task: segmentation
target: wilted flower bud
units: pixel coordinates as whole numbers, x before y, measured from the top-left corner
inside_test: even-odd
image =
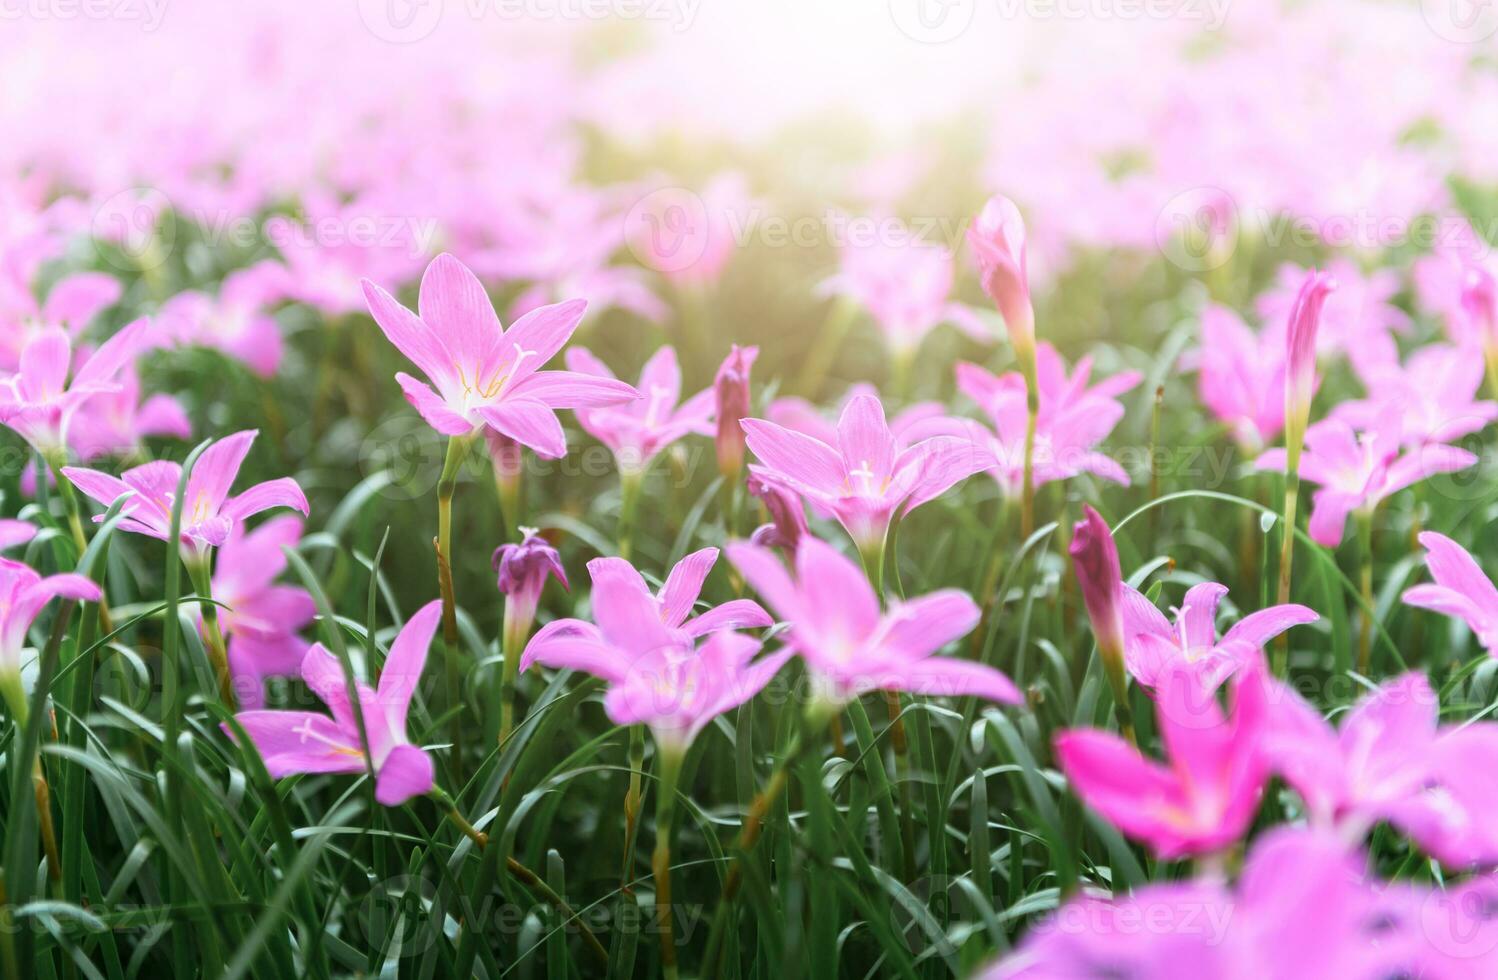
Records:
[[[1303,433],[1315,387],[1316,345],[1322,310],[1326,298],[1338,285],[1330,274],[1311,270],[1297,295],[1289,315],[1287,339],[1287,365],[1286,410],[1287,436],[1293,436],[1294,447],[1287,446],[1293,452],[1299,452],[1299,435]]]
[[[527,633],[548,574],[554,575],[564,588],[570,587],[558,551],[532,528],[523,528],[524,538],[520,544],[505,544],[496,549],[491,563],[497,574],[498,589],[507,596],[506,620]]]
[[[993,300],[1004,318],[1011,342],[1022,359],[1032,357],[1035,343],[1033,310],[1028,285],[1025,225],[1016,205],[1006,197],[994,196],[986,204],[969,229],[966,238],[977,259],[984,290]]]
[[[716,450],[720,471],[728,481],[736,482],[743,467],[745,452],[745,437],[739,422],[750,413],[751,398],[750,381],[752,366],[757,356],[758,348],[734,345],[717,372],[714,385],[717,417]]]
[[[780,548],[790,557],[794,557],[801,537],[808,532],[803,505],[798,497],[788,491],[770,485],[752,475],[748,481],[748,492],[762,501],[770,514],[772,523],[761,526],[751,534],[751,543],[762,546]]]

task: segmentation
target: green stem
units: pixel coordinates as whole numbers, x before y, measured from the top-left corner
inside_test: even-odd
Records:
[[[1290,602],[1293,547],[1299,486],[1298,460],[1299,451],[1286,454],[1293,457],[1287,464],[1278,580],[1277,603],[1282,604]],[[1282,678],[1288,675],[1288,633],[1282,633],[1276,638],[1273,658],[1275,676]]]
[[[620,481],[621,502],[617,533],[617,549],[620,557],[627,561],[631,558],[634,528],[644,473],[640,471],[620,470]]]
[[[840,297],[834,303],[817,334],[813,345],[806,357],[798,380],[797,389],[807,397],[814,400],[817,396],[829,370],[832,362],[855,318],[857,307],[851,300]]]
[[[220,626],[216,606],[211,600],[211,559],[205,554],[201,559],[185,561],[190,581],[201,600],[199,606],[205,633],[205,650],[218,685],[220,698],[225,707],[232,712],[237,709],[237,699],[227,654],[226,645]]]
[[[1022,476],[1021,534],[1027,540],[1034,530],[1034,453],[1039,405],[1038,380],[1033,348],[1022,358],[1022,367],[1027,387],[1027,414]]]
[[[662,974],[669,980],[677,980],[676,951],[673,932],[670,864],[673,811],[677,786],[681,772],[683,753],[674,747],[662,747],[658,741],[658,784],[656,838],[652,864],[652,871],[656,889],[656,903],[660,926]]]
[[[437,555],[439,586],[442,602],[442,628],[445,651],[445,669],[449,709],[455,708],[462,703],[461,674],[458,662],[459,651],[453,580],[451,567],[452,505],[458,475],[472,435],[450,437],[438,486],[438,534],[435,545]],[[455,711],[451,722],[452,764],[454,777],[460,777],[464,728],[461,711]]]
[[[501,745],[505,743],[514,729],[516,718],[515,703],[518,678],[518,664],[529,630],[529,624],[520,624],[514,614],[513,603],[506,601],[502,633],[502,656],[500,690],[500,728],[498,740]]]
[[[1358,656],[1358,671],[1366,677],[1370,669],[1372,628],[1374,615],[1372,529],[1372,510],[1356,512],[1355,518],[1359,548],[1360,572],[1360,589],[1364,608],[1360,618]]]
[[[82,519],[79,501],[74,487],[61,470],[66,461],[64,454],[52,454],[47,457],[47,463],[52,472],[66,513],[77,558],[81,559],[87,548],[87,540]],[[98,603],[98,616],[101,632],[107,634],[114,631],[108,610],[107,596]],[[96,576],[102,590],[105,576],[102,571]]]

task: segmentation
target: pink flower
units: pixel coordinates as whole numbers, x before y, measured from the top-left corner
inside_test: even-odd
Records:
[[[907,355],[912,354],[930,332],[944,323],[950,323],[981,343],[992,339],[975,310],[949,299],[954,279],[954,256],[943,247],[926,243],[904,228],[882,230],[877,239],[864,243],[845,245],[840,251],[840,271],[819,285],[818,293],[844,296],[869,313],[892,352]]]
[[[27,343],[48,327],[59,327],[75,342],[97,313],[117,302],[122,293],[120,282],[111,275],[90,272],[76,273],[63,277],[52,286],[44,303],[37,302],[28,282],[21,280],[18,269],[9,269],[14,275],[5,275],[6,270],[0,270],[0,319],[10,324],[0,335],[0,371],[18,370],[22,351]]]
[[[799,653],[820,683],[819,696],[824,706],[835,708],[864,693],[876,690],[904,691],[933,696],[975,696],[1010,704],[1022,703],[1022,694],[1004,674],[982,663],[935,655],[941,648],[970,632],[979,620],[979,609],[966,593],[947,589],[893,605],[881,615],[878,596],[859,567],[820,539],[804,537],[796,551],[793,577],[769,549],[742,542],[728,545],[730,560],[783,621],[791,623],[786,645]]]
[[[34,336],[23,348],[18,373],[0,381],[0,422],[17,432],[42,455],[54,458],[66,450],[71,422],[83,403],[96,395],[120,390],[115,378],[132,362],[145,336],[147,321],[141,319],[121,329],[77,368],[68,380],[73,358],[69,338],[60,328],[50,328]]]
[[[1460,470],[1477,463],[1477,458],[1466,450],[1443,444],[1426,444],[1400,454],[1402,430],[1399,405],[1389,405],[1369,430],[1359,433],[1340,419],[1330,418],[1312,425],[1305,433],[1305,453],[1300,462],[1300,476],[1307,481],[1319,485],[1313,496],[1309,532],[1314,541],[1326,547],[1336,547],[1342,538],[1349,513],[1370,514],[1385,498],[1432,475]],[[1257,461],[1259,469],[1285,469],[1286,451],[1275,449],[1264,452]]]
[[[736,343],[715,374],[714,387],[716,427],[715,446],[720,472],[725,479],[736,483],[742,473],[745,450],[745,435],[740,423],[751,411],[751,371],[758,354],[758,348],[753,346],[741,348]]]
[[[649,727],[656,742],[664,751],[682,753],[711,720],[751,699],[765,687],[792,654],[787,650],[755,660],[761,641],[726,630],[713,633],[694,650],[693,644],[657,646],[631,661],[619,675],[611,679],[603,703],[610,720],[619,725],[643,724]]]
[[[435,772],[429,755],[410,742],[406,732],[408,707],[420,679],[441,611],[441,601],[432,601],[412,616],[394,641],[375,690],[359,680],[354,680],[368,741],[368,756],[364,750],[354,706],[348,698],[348,679],[339,661],[320,644],[314,644],[303,658],[301,672],[306,685],[331,709],[332,717],[312,712],[268,710],[242,711],[235,716],[256,748],[273,779],[300,773],[358,774],[372,768],[376,779],[376,800],[386,806],[396,806],[432,790]]]
[[[195,290],[179,293],[163,304],[158,320],[164,339],[176,344],[209,347],[241,362],[259,377],[273,377],[279,368],[283,350],[280,328],[266,309],[286,295],[286,268],[270,259],[226,275],[215,297]]]
[[[681,374],[674,349],[664,345],[649,359],[642,370],[638,386],[641,398],[605,407],[578,409],[577,418],[582,427],[612,451],[621,470],[633,473],[644,472],[659,452],[687,434],[712,435],[713,392],[707,388],[681,403]],[[571,371],[590,376],[611,379],[615,376],[598,358],[584,348],[573,347],[566,350],[566,364]]]
[[[802,433],[830,445],[836,444],[838,439],[836,421],[851,400],[859,396],[879,397],[879,391],[871,384],[860,382],[849,387],[829,419],[824,409],[803,398],[792,396],[776,398],[766,407],[766,418],[777,425]],[[911,404],[889,420],[890,429],[902,450],[920,439],[919,428],[921,424],[944,416],[946,409],[940,402],[928,401]]]
[[[1172,624],[1142,593],[1122,583],[1125,665],[1139,684],[1155,689],[1172,670],[1181,669],[1196,679],[1205,693],[1211,693],[1260,651],[1269,641],[1292,626],[1314,622],[1320,618],[1313,610],[1298,604],[1275,605],[1245,616],[1219,637],[1216,626],[1217,608],[1229,590],[1216,582],[1202,582],[1188,590]]]
[[[1060,733],[1054,741],[1058,761],[1077,795],[1130,837],[1143,841],[1163,860],[1220,851],[1241,838],[1253,820],[1268,773],[1258,743],[1266,724],[1262,658],[1255,658],[1234,683],[1232,717],[1226,718],[1214,697],[1203,694],[1195,677],[1180,668],[1169,671],[1157,688],[1157,719],[1169,764],[1153,762],[1117,735],[1099,730],[1076,729]]]
[[[235,497],[228,494],[258,432],[249,429],[218,440],[201,454],[189,475],[182,512],[181,543],[185,560],[204,560],[210,548],[225,545],[236,526],[247,518],[272,508],[287,507],[306,515],[310,511],[305,496],[293,478],[280,478],[255,485]],[[121,529],[169,541],[172,509],[182,470],[180,463],[153,461],[126,471],[118,478],[93,469],[66,467],[62,472],[83,493],[107,507],[124,494],[132,494],[122,507]]]
[[[218,613],[219,624],[227,639],[227,654],[235,684],[238,704],[246,709],[264,706],[264,678],[296,675],[310,644],[297,634],[313,622],[317,611],[311,595],[301,587],[273,584],[288,564],[282,547],[294,547],[300,539],[303,527],[301,520],[289,514],[271,519],[249,534],[237,523],[217,554],[211,589],[214,598],[225,605]]]
[[[1458,333],[1462,339],[1486,351],[1498,348],[1498,283],[1488,269],[1478,266],[1467,268],[1460,295],[1460,309],[1465,318],[1452,318],[1457,323],[1465,323],[1466,329],[1452,332]]]
[[[24,563],[0,558],[0,689],[6,690],[8,705],[14,712],[17,706],[9,697],[12,687],[18,689],[22,654],[30,627],[45,605],[54,597],[93,602],[101,601],[102,593],[98,585],[84,576],[68,573],[43,577]],[[22,532],[12,525],[8,531],[14,545]]]
[[[27,521],[14,519],[0,519],[0,552],[30,542],[37,533],[37,528]]]
[[[79,460],[87,461],[104,456],[130,457],[144,452],[144,439],[152,437],[170,437],[187,440],[191,435],[191,426],[186,411],[178,400],[170,395],[158,394],[142,398],[139,379],[133,366],[128,366],[119,373],[118,390],[97,394],[81,406],[70,429],[69,444]]]
[[[1409,605],[1430,610],[1464,621],[1477,637],[1478,641],[1490,654],[1498,655],[1498,590],[1470,554],[1453,540],[1436,532],[1424,532],[1419,535],[1420,544],[1426,548],[1425,562],[1435,583],[1414,586],[1403,593],[1402,601]]]
[[[1115,397],[1135,386],[1141,378],[1137,372],[1123,372],[1088,388],[1092,359],[1085,356],[1069,374],[1061,356],[1049,344],[1041,343],[1036,351],[1039,397],[1033,470],[1036,487],[1087,473],[1127,486],[1130,482],[1128,474],[1116,461],[1094,449],[1123,417],[1125,410]],[[997,377],[979,365],[963,362],[956,367],[958,389],[979,405],[994,423],[993,431],[972,420],[947,417],[917,421],[909,430],[911,438],[938,434],[961,438],[987,448],[996,461],[988,471],[1009,498],[1019,498],[1023,491],[1024,447],[1027,419],[1027,389],[1023,374],[1013,371]]]
[[[1211,303],[1203,313],[1201,321],[1201,345],[1196,357],[1199,397],[1212,413],[1230,428],[1236,441],[1250,454],[1256,454],[1277,437],[1284,426],[1285,399],[1286,345],[1276,331],[1266,329],[1256,334],[1230,309]]]
[[[657,189],[647,200],[659,202],[659,206],[644,212],[631,212],[630,230],[629,245],[642,263],[678,285],[697,287],[717,282],[736,248],[737,238],[748,226],[752,202],[744,176],[737,173],[722,173],[709,180],[698,195],[681,188],[675,191]]]
[[[801,539],[809,533],[802,502],[797,495],[766,483],[757,476],[750,476],[747,485],[749,494],[761,500],[771,518],[771,523],[760,526],[751,535],[750,540],[752,544],[781,548],[789,556],[793,557]]]
[[[1369,429],[1390,406],[1396,406],[1401,420],[1402,444],[1410,449],[1430,443],[1449,442],[1482,430],[1498,416],[1498,402],[1475,399],[1484,379],[1484,362],[1470,350],[1443,344],[1430,344],[1413,352],[1402,367],[1397,362],[1360,371],[1369,397],[1341,402],[1330,414],[1357,429]]]
[[[505,331],[481,283],[461,262],[444,252],[428,266],[420,288],[419,318],[371,281],[363,284],[371,313],[392,344],[422,369],[437,390],[403,372],[396,376],[408,400],[431,426],[447,436],[464,436],[479,426],[490,426],[544,456],[558,458],[566,454],[565,438],[555,408],[598,408],[639,397],[634,388],[614,380],[565,371],[539,370],[568,342],[587,305],[579,299],[528,312]]]
[[[587,564],[593,587],[591,599],[595,624],[572,618],[555,620],[540,629],[528,644],[519,662],[522,671],[537,663],[547,666],[583,670],[613,683],[623,680],[628,666],[656,649],[690,647],[691,639],[717,631],[770,626],[774,620],[753,600],[733,600],[691,617],[697,598],[718,557],[718,549],[709,547],[688,555],[673,567],[659,593],[653,593],[637,570],[625,560],[612,557],[596,558]]]
[[[977,260],[984,290],[993,300],[1004,318],[1011,342],[1022,363],[1033,354],[1035,343],[1034,316],[1029,290],[1026,235],[1025,225],[1016,205],[1006,197],[996,195],[988,201],[967,232],[967,241]]]
[[[888,526],[895,513],[906,513],[942,494],[969,475],[994,465],[989,451],[959,438],[937,436],[901,449],[885,420],[883,406],[875,396],[859,396],[849,400],[838,423],[837,447],[762,419],[742,419],[748,447],[762,462],[749,470],[766,483],[803,496],[820,515],[837,517],[862,551],[882,549]]]

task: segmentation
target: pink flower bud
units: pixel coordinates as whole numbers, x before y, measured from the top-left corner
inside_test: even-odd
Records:
[[[1287,336],[1287,372],[1286,405],[1287,429],[1294,429],[1297,422],[1301,430],[1308,416],[1315,385],[1317,334],[1326,297],[1338,286],[1332,275],[1312,269],[1307,276],[1290,311]]]
[[[1491,349],[1498,345],[1498,286],[1492,274],[1483,268],[1474,267],[1466,271],[1461,294],[1461,304],[1483,342],[1485,348]]]
[[[497,574],[497,585],[514,609],[507,608],[507,620],[514,619],[528,630],[548,574],[555,576],[565,589],[570,587],[558,552],[547,540],[528,528],[521,544],[505,544],[496,549],[492,558],[492,565]]]
[[[1100,650],[1106,659],[1120,657],[1123,649],[1123,630],[1120,600],[1122,577],[1116,545],[1108,525],[1092,506],[1084,505],[1084,519],[1075,525],[1069,550],[1091,624]]]
[[[714,384],[717,420],[716,447],[720,471],[727,480],[736,481],[743,468],[745,452],[745,437],[739,421],[750,413],[751,397],[750,381],[752,366],[757,356],[758,348],[734,345],[717,372]]]
[[[993,300],[1004,318],[1011,342],[1019,354],[1027,355],[1034,350],[1034,318],[1028,283],[1025,225],[1016,205],[1006,197],[996,196],[988,201],[967,232],[967,240],[977,260],[984,290]]]
[[[755,530],[751,536],[751,543],[767,547],[777,547],[793,558],[800,540],[808,531],[803,505],[798,497],[787,490],[769,484],[757,477],[751,476],[748,482],[748,492],[763,501],[773,521]]]

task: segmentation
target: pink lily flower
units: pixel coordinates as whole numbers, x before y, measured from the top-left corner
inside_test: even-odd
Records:
[[[667,753],[683,754],[699,733],[716,717],[750,700],[767,685],[793,653],[785,650],[756,660],[761,641],[726,630],[712,633],[699,647],[669,645],[652,648],[633,660],[620,675],[612,679],[603,703],[610,720],[619,725],[644,724],[650,729],[657,746]]]
[[[186,410],[174,396],[157,394],[142,398],[139,378],[132,364],[124,368],[118,376],[118,390],[98,394],[82,405],[70,430],[69,445],[79,460],[88,461],[104,456],[132,457],[144,453],[144,439],[154,437],[191,438],[191,426]]]
[[[12,270],[16,275],[6,275],[0,270],[0,319],[11,324],[0,335],[0,371],[13,371],[19,369],[22,352],[26,344],[48,327],[60,327],[74,342],[98,313],[117,302],[123,292],[120,282],[112,276],[102,273],[84,272],[65,276],[52,286],[44,302],[38,303],[28,283],[20,280],[20,270]]]
[[[838,440],[836,421],[851,400],[861,396],[879,398],[879,391],[871,384],[860,382],[849,387],[830,419],[825,413],[824,409],[803,398],[788,396],[774,399],[766,408],[766,418],[777,425],[802,433],[829,445],[836,445]],[[946,408],[942,403],[933,400],[911,404],[889,420],[889,427],[902,451],[921,437],[921,424],[945,416]]]
[[[1039,399],[1033,469],[1035,487],[1087,473],[1128,487],[1129,475],[1115,460],[1093,448],[1111,432],[1126,410],[1115,398],[1137,385],[1142,376],[1135,372],[1123,372],[1089,387],[1092,360],[1084,356],[1071,372],[1051,344],[1041,343],[1036,352]],[[996,461],[987,471],[1011,500],[1022,496],[1027,415],[1027,390],[1023,373],[1011,371],[999,377],[975,364],[961,362],[956,369],[958,389],[979,405],[995,426],[992,430],[970,419],[944,418],[927,420],[913,426],[913,435],[943,434],[963,438],[987,448]]]
[[[225,544],[237,525],[252,515],[284,506],[307,516],[310,507],[299,485],[290,477],[262,482],[231,498],[228,493],[258,433],[248,429],[216,441],[201,454],[188,478],[182,518],[181,545],[185,561],[204,561],[210,549]],[[124,494],[134,494],[123,504],[120,529],[169,541],[173,502],[181,477],[181,465],[170,461],[153,461],[126,471],[118,478],[93,469],[65,467],[63,473],[81,492],[107,507]]]
[[[939,496],[966,477],[995,464],[988,450],[959,438],[936,436],[901,449],[885,420],[883,405],[873,396],[859,396],[849,400],[838,423],[837,447],[762,419],[742,419],[748,447],[763,462],[750,466],[750,473],[768,484],[801,495],[820,515],[836,517],[865,554],[881,553],[890,521],[897,513],[904,514]]]
[[[1201,345],[1193,360],[1198,373],[1198,396],[1217,419],[1227,425],[1243,451],[1252,456],[1274,441],[1284,427],[1286,360],[1286,347],[1282,337],[1268,328],[1255,334],[1234,312],[1222,306],[1209,303],[1201,318]]]
[[[1371,429],[1358,433],[1344,421],[1328,418],[1305,430],[1305,452],[1299,461],[1301,479],[1320,485],[1313,495],[1309,532],[1314,541],[1326,547],[1336,547],[1342,539],[1348,514],[1370,515],[1382,500],[1432,475],[1457,471],[1475,464],[1478,458],[1466,450],[1443,444],[1426,444],[1400,454],[1402,427],[1398,406],[1388,406]],[[1255,464],[1261,469],[1284,470],[1288,456],[1283,448],[1264,451]]]
[[[967,240],[978,264],[984,290],[994,301],[1003,316],[1012,346],[1022,364],[1033,355],[1035,344],[1034,314],[1029,289],[1026,229],[1017,206],[1007,197],[996,195],[988,201],[967,232]]]
[[[576,416],[583,429],[610,449],[621,472],[644,473],[659,452],[687,434],[713,435],[713,391],[707,388],[681,403],[681,374],[674,349],[664,345],[649,359],[642,370],[638,386],[641,398],[605,407],[579,409]],[[585,348],[573,347],[566,351],[566,363],[571,372],[613,380],[614,374],[595,356]]]
[[[781,619],[791,623],[786,647],[799,653],[816,679],[820,707],[833,710],[871,690],[904,691],[931,696],[974,696],[1009,704],[1023,703],[1021,692],[1005,674],[985,664],[936,654],[941,648],[969,633],[979,621],[979,608],[965,592],[947,589],[893,605],[881,614],[879,599],[860,567],[823,541],[805,536],[796,550],[793,576],[769,549],[740,541],[727,546],[730,560]]]
[[[261,378],[273,377],[279,368],[283,352],[281,330],[266,309],[285,296],[287,279],[286,267],[270,259],[226,275],[215,297],[199,291],[185,291],[174,296],[164,304],[158,318],[164,339],[175,344],[203,346],[217,350],[232,359],[239,361]]]
[[[1442,344],[1430,344],[1413,352],[1402,367],[1397,362],[1359,371],[1369,395],[1365,398],[1343,401],[1330,414],[1357,429],[1371,428],[1390,406],[1396,406],[1402,423],[1402,444],[1409,448],[1453,441],[1481,430],[1498,417],[1498,402],[1476,399],[1484,380],[1484,361],[1468,349]]]
[[[1479,643],[1492,655],[1498,655],[1498,589],[1482,570],[1471,554],[1454,541],[1442,534],[1427,531],[1419,534],[1419,542],[1426,550],[1425,562],[1435,583],[1414,586],[1402,593],[1402,601],[1411,606],[1427,609],[1464,621],[1477,637]]]
[[[143,318],[121,329],[69,375],[73,359],[69,336],[57,327],[44,330],[29,341],[22,350],[19,372],[0,381],[0,422],[17,432],[43,456],[54,459],[67,450],[70,424],[81,406],[93,396],[119,390],[115,378],[132,362],[144,338],[148,323]]]
[[[0,694],[14,719],[25,720],[29,710],[22,685],[22,658],[28,631],[46,604],[55,597],[94,602],[102,600],[102,592],[98,585],[86,577],[72,573],[43,577],[24,563],[0,558]]]
[[[1157,688],[1157,719],[1169,764],[1155,763],[1112,732],[1079,728],[1060,733],[1055,740],[1056,758],[1078,796],[1130,837],[1143,841],[1162,859],[1217,852],[1240,840],[1253,820],[1268,773],[1258,745],[1265,726],[1266,705],[1262,658],[1256,658],[1239,674],[1233,688],[1232,718],[1225,717],[1215,698],[1204,696],[1194,675],[1179,669],[1169,671]]]
[[[883,229],[874,241],[845,245],[840,251],[840,272],[819,284],[818,294],[843,296],[870,314],[890,350],[898,356],[910,357],[930,332],[947,322],[978,342],[991,342],[992,336],[976,312],[966,305],[949,300],[955,276],[953,254],[941,246],[927,243],[902,228]]]
[[[772,626],[773,620],[757,602],[745,599],[733,600],[691,616],[703,586],[718,557],[718,549],[709,547],[687,555],[672,568],[659,592],[653,593],[639,572],[628,561],[613,557],[595,558],[587,564],[593,587],[591,599],[596,625],[576,618],[556,619],[540,629],[527,645],[519,663],[522,671],[536,663],[556,668],[580,669],[613,683],[624,681],[628,666],[657,649],[690,647],[693,638],[720,631]]]
[[[14,519],[0,519],[0,551],[28,543],[37,535],[37,528],[27,521]]]
[[[288,514],[271,519],[249,534],[237,523],[218,552],[212,582],[212,596],[225,605],[218,613],[219,624],[227,639],[227,654],[235,685],[238,705],[248,710],[264,705],[264,680],[269,677],[292,676],[298,672],[310,644],[298,634],[313,622],[317,611],[311,595],[300,587],[274,584],[288,564],[282,547],[294,547],[302,536],[302,520]]]
[[[375,774],[377,802],[392,807],[432,791],[435,771],[429,755],[408,740],[407,711],[420,679],[441,611],[441,601],[432,601],[412,616],[394,641],[375,690],[357,679],[355,684],[368,741],[368,756],[364,751],[355,710],[347,695],[347,678],[339,661],[320,644],[314,644],[303,658],[301,670],[306,685],[331,709],[332,717],[314,712],[270,710],[243,711],[235,716],[262,757],[270,775],[277,779],[300,773],[358,774],[372,768]]]
[[[363,283],[371,314],[392,344],[422,369],[437,390],[403,372],[395,375],[406,397],[428,423],[445,436],[468,436],[476,427],[489,426],[546,457],[559,458],[566,454],[566,440],[555,409],[604,407],[639,397],[634,388],[615,380],[572,372],[540,370],[569,340],[587,307],[581,299],[535,309],[504,330],[479,280],[455,258],[444,252],[427,267],[420,289],[419,318],[373,282]]]
[[[715,448],[720,472],[729,484],[736,485],[742,474],[746,443],[744,433],[739,421],[751,412],[751,371],[758,354],[758,347],[744,347],[734,344],[716,373],[714,382],[715,416],[716,421]]]
[[[1358,839],[1377,821],[1387,819],[1398,822],[1405,805],[1425,788],[1430,767],[1429,760],[1436,739],[1439,702],[1423,673],[1412,672],[1390,681],[1361,699],[1342,721],[1339,732],[1293,689],[1278,681],[1270,681],[1271,717],[1264,736],[1264,751],[1271,768],[1301,795],[1313,823],[1340,828],[1348,840]]]
[[[1298,604],[1275,605],[1245,616],[1219,637],[1216,626],[1217,608],[1228,591],[1225,585],[1204,581],[1188,590],[1172,624],[1142,593],[1123,583],[1122,611],[1124,626],[1125,665],[1139,684],[1155,689],[1171,671],[1180,669],[1195,678],[1208,695],[1260,652],[1269,641],[1292,626],[1315,622],[1320,618],[1313,610]]]

